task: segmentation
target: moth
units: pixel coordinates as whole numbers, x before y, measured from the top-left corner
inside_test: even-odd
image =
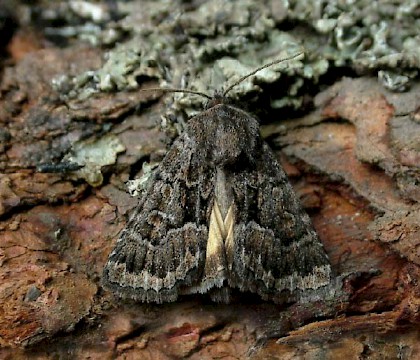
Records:
[[[154,173],[108,259],[103,272],[103,284],[119,296],[149,303],[174,302],[182,295],[195,294],[208,294],[213,301],[228,303],[236,292],[244,296],[251,293],[259,295],[262,299],[281,303],[321,295],[330,283],[332,276],[329,260],[307,214],[303,210],[284,171],[266,142],[261,138],[258,120],[246,111],[229,103],[226,96],[231,89],[245,79],[267,66],[296,57],[302,53],[285,59],[281,59],[257,69],[239,80],[222,93],[213,97],[199,93],[209,99],[204,111],[190,119],[185,130],[174,143]],[[169,91],[185,91],[174,89]]]

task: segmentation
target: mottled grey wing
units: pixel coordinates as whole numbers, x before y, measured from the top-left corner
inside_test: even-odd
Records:
[[[268,145],[263,143],[260,154],[256,160],[256,168],[245,172],[241,172],[234,175],[234,201],[236,205],[236,221],[234,233],[234,246],[230,285],[238,288],[242,291],[248,291],[259,294],[263,299],[279,302],[300,300],[304,296],[310,296],[330,283],[331,269],[328,259],[307,214],[303,210],[283,170],[278,163]]]
[[[122,297],[129,298],[144,302],[161,302],[175,301],[183,287],[187,287],[199,281],[204,267],[206,246],[208,234],[207,223],[208,215],[204,209],[208,209],[212,188],[211,173],[197,170],[198,164],[194,162],[194,144],[185,132],[174,144],[157,169],[139,204],[119,238],[114,249],[110,255],[103,274],[103,282],[105,286]]]

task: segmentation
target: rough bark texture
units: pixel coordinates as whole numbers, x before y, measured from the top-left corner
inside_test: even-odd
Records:
[[[0,357],[8,359],[96,358],[147,359],[189,358],[194,359],[235,358],[272,359],[339,359],[415,359],[420,357],[419,325],[420,321],[420,173],[420,124],[419,120],[420,84],[413,82],[411,89],[403,93],[391,93],[370,76],[340,79],[315,96],[313,110],[296,119],[271,118],[271,123],[262,127],[263,136],[278,150],[277,154],[310,216],[337,274],[347,274],[343,286],[349,298],[330,303],[282,306],[260,301],[246,301],[233,305],[217,305],[205,302],[198,296],[167,305],[146,305],[120,300],[100,287],[102,270],[119,232],[125,225],[127,212],[138,202],[125,191],[124,182],[138,173],[144,159],[160,159],[166,150],[165,135],[158,126],[165,104],[155,101],[140,112],[141,105],[157,99],[154,93],[135,91],[100,92],[85,99],[63,101],[52,85],[52,80],[63,73],[69,76],[101,66],[103,50],[78,43],[62,48],[45,43],[41,35],[24,29],[15,31],[3,46],[6,54],[2,61],[0,90]],[[101,151],[112,149],[108,163],[92,164],[88,173],[75,173],[72,168],[76,142]],[[58,168],[58,172],[40,173],[40,165],[55,166],[62,158],[70,170]]]

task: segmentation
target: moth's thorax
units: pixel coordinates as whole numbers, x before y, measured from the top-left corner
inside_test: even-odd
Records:
[[[232,165],[239,161],[242,162],[246,161],[251,162],[255,157],[258,145],[260,142],[259,127],[257,120],[248,113],[237,107],[223,103],[218,103],[190,121],[189,134],[196,141],[197,147],[197,154],[202,157],[201,161],[206,161],[216,166],[227,166]],[[213,101],[217,101],[216,97]]]
[[[215,200],[218,204],[222,217],[225,218],[232,204],[233,200],[232,185],[228,176],[226,176],[226,172],[222,169],[218,168],[215,175],[215,181],[214,192]]]

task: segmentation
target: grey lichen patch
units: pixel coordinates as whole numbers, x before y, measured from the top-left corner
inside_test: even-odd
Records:
[[[378,78],[384,87],[392,91],[397,92],[401,92],[406,91],[409,86],[410,80],[409,76],[404,75],[400,75],[397,73],[390,71],[380,70],[378,73]]]
[[[92,21],[98,23],[105,22],[110,20],[110,16],[109,9],[103,4],[96,4],[86,1],[75,0],[68,2],[70,8],[73,12],[81,17]]]
[[[377,72],[383,85],[393,91],[404,91],[418,74],[420,63],[419,41],[418,36],[420,25],[417,19],[415,2],[389,2],[380,6],[370,1],[346,2],[335,0],[324,3],[316,0],[304,1],[277,1],[269,0],[261,2],[246,0],[232,2],[220,0],[210,0],[202,2],[170,2],[162,1],[144,1],[118,2],[114,10],[121,18],[116,21],[106,21],[110,18],[98,10],[88,11],[85,2],[71,2],[72,12],[95,23],[96,14],[101,14],[102,33],[113,28],[130,35],[130,39],[116,43],[107,56],[102,67],[66,80],[65,85],[57,87],[64,96],[85,98],[99,92],[134,90],[140,86],[140,79],[151,77],[159,80],[161,86],[192,89],[211,93],[248,70],[295,51],[302,45],[306,48],[306,58],[301,61],[294,61],[260,73],[237,88],[232,95],[239,98],[249,93],[264,90],[264,85],[276,82],[281,83],[283,76],[285,86],[282,90],[270,95],[272,108],[301,107],[303,87],[309,84],[313,85],[334,66],[345,67],[364,72]],[[180,121],[180,113],[193,114],[203,106],[199,98],[175,93],[169,102],[172,113]],[[285,31],[278,30],[285,26],[289,29]]]
[[[92,186],[97,186],[101,185],[103,181],[102,168],[107,165],[111,165],[116,162],[117,154],[125,151],[125,147],[121,143],[119,139],[114,135],[107,135],[95,141],[82,141],[75,144],[70,155],[66,156],[65,160],[84,166],[80,169],[73,173],[75,177],[83,179]]]
[[[31,285],[28,289],[26,293],[24,301],[29,302],[35,301],[42,293],[35,285]]]
[[[136,44],[130,42],[123,45],[119,48],[106,54],[104,65],[100,69],[85,72],[73,78],[59,76],[53,80],[52,84],[56,90],[61,92],[63,98],[77,98],[81,100],[85,99],[95,93],[138,89],[137,76],[146,76],[153,77],[158,75],[155,67],[149,65],[149,59]]]
[[[69,1],[55,1],[38,5],[28,4],[26,8],[19,13],[25,13],[24,21],[33,17],[38,18],[44,25],[44,32],[47,37],[61,43],[74,40],[81,40],[89,43],[95,46],[112,45],[124,38],[125,32],[116,19],[120,18],[124,15],[111,3],[104,1],[97,2],[77,0],[71,0]]]
[[[158,164],[156,163],[150,163],[144,162],[142,166],[142,174],[139,178],[132,180],[127,181],[127,188],[131,196],[135,197],[138,196],[145,190],[153,177],[154,170],[157,168]]]
[[[135,78],[135,71],[140,68],[141,60],[140,55],[141,55],[140,51],[131,48],[124,51],[114,52],[108,53],[109,57],[103,67],[97,73],[98,87],[100,91],[105,91],[120,90],[126,88],[130,89],[138,87]]]

